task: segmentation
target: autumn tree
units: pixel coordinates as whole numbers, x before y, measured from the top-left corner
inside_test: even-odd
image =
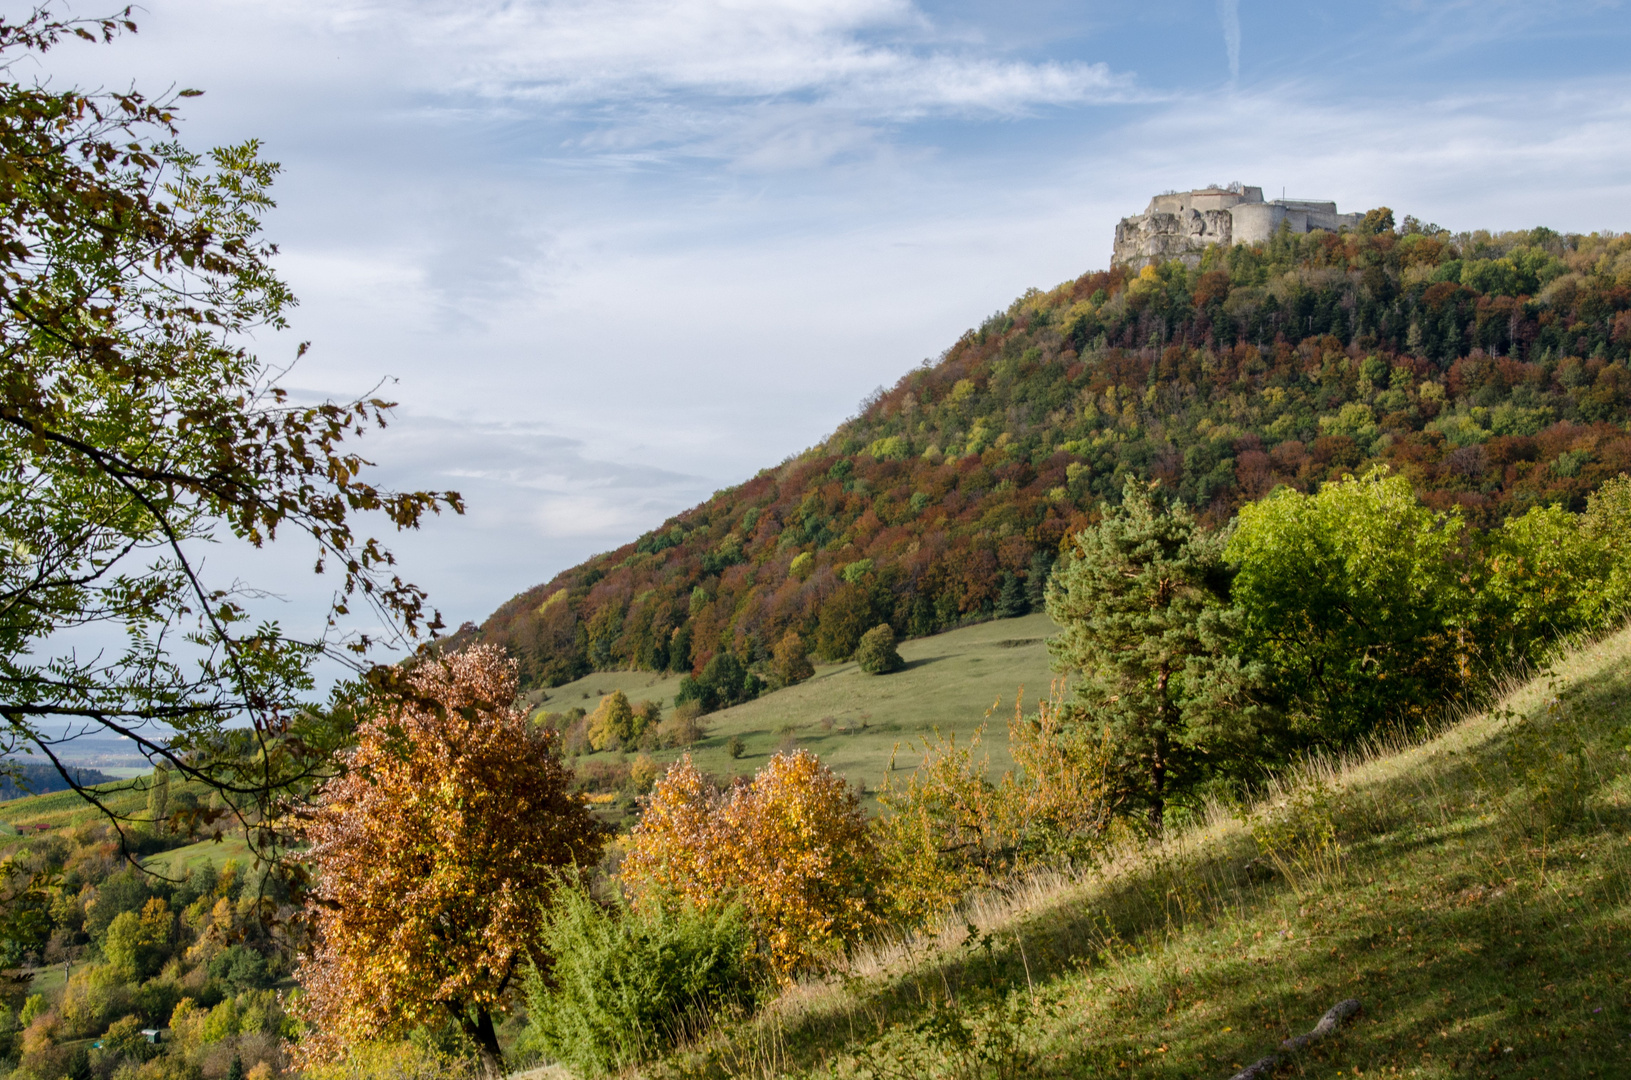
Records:
[[[1222,538],[1203,529],[1181,504],[1163,502],[1155,485],[1128,478],[1121,505],[1108,509],[1100,523],[1077,534],[1073,551],[1063,560],[1047,590],[1047,611],[1062,630],[1048,644],[1058,669],[1082,673],[1074,696],[1084,724],[1107,731],[1122,762],[1130,793],[1146,806],[1151,825],[1160,828],[1172,787],[1189,770],[1197,741],[1189,723],[1200,704],[1204,669],[1221,651],[1203,623],[1203,614],[1221,604],[1226,595]]]
[[[677,898],[702,908],[741,902],[763,940],[770,966],[785,980],[829,950],[850,945],[878,923],[877,854],[860,802],[846,782],[807,751],[775,755],[753,779],[722,792],[715,789],[685,755],[655,786],[639,825],[633,830],[622,876],[641,904]]]
[[[589,715],[587,722],[587,735],[591,748],[597,751],[631,745],[638,734],[636,714],[624,691],[618,690],[604,697],[595,711]]]
[[[846,659],[853,653],[867,629],[875,623],[871,599],[864,585],[846,582],[820,608],[815,640],[816,651],[826,660],[833,661]]]
[[[493,1019],[522,969],[545,958],[535,955],[540,927],[563,867],[594,864],[605,840],[558,755],[555,732],[531,726],[515,704],[516,666],[494,647],[477,648],[420,663],[407,677],[407,700],[381,698],[361,728],[347,774],[326,784],[305,826],[317,883],[309,910],[317,944],[298,970],[315,1033],[302,1047],[308,1060],[341,1057],[350,1044],[452,1019],[470,1036],[490,1077],[503,1072]]]
[[[992,780],[982,727],[966,740],[939,736],[922,744],[919,764],[903,782],[890,778],[878,796],[883,812],[875,823],[890,918],[908,927],[919,926],[952,906],[974,888],[1000,885],[1005,879],[1046,866],[1080,868],[1100,856],[1117,837],[1123,784],[1116,770],[1116,752],[1106,732],[1086,730],[1072,722],[1061,679],[1033,715],[1025,715],[1020,691],[1008,727],[1008,749],[1016,767]]]
[[[415,528],[430,512],[461,506],[454,493],[390,492],[365,480],[369,464],[346,441],[383,422],[391,403],[377,399],[295,405],[249,346],[253,337],[284,329],[295,299],[271,265],[277,249],[260,231],[277,168],[252,140],[197,155],[176,143],[181,91],[151,99],[136,91],[93,93],[15,78],[65,40],[107,41],[135,28],[129,10],[107,19],[64,19],[47,3],[17,21],[0,20],[0,510],[0,746],[7,757],[25,743],[45,756],[80,795],[114,812],[60,763],[61,740],[91,728],[126,737],[140,753],[221,794],[223,807],[271,823],[278,800],[321,779],[349,733],[302,706],[320,661],[367,673],[374,634],[348,635],[342,623],[356,608],[398,642],[441,625],[422,592],[399,576],[390,551],[358,529],[358,515],[378,511],[394,529]],[[310,635],[289,634],[264,615],[264,592],[205,566],[201,553],[227,539],[255,547],[292,532],[312,544],[317,571],[337,571],[328,617]]]
[[[781,686],[789,686],[810,678],[815,674],[809,659],[808,648],[802,636],[796,630],[788,630],[778,643],[773,653],[771,664],[772,675]]]

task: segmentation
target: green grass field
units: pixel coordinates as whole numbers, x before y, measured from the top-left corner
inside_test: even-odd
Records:
[[[61,791],[0,802],[0,823],[13,832],[20,826],[47,826],[55,828],[80,824],[98,818],[99,812],[74,791]],[[123,779],[92,788],[111,810],[123,814],[140,812],[146,805],[146,788],[144,779]]]
[[[1363,1015],[1274,1075],[1532,1078],[1631,1076],[1631,630],[1574,652],[1491,708],[1418,745],[1307,766],[1251,811],[1216,811],[1206,820],[1079,875],[1021,880],[1003,894],[977,898],[945,920],[938,933],[874,948],[848,963],[834,978],[793,987],[755,1018],[734,1023],[658,1068],[664,1076],[865,1078],[1070,1077],[1225,1078],[1312,1027],[1325,1011],[1348,997],[1362,1002]]]
[[[106,820],[98,809],[88,804],[75,792],[63,791],[0,802],[0,837],[18,835],[19,829],[32,829],[42,826],[53,830]],[[245,868],[253,863],[253,856],[243,838],[227,836],[220,841],[205,840],[150,856],[142,860],[144,865],[169,877],[183,876],[193,867],[210,861],[219,866],[229,860],[236,860]],[[140,818],[146,809],[146,776],[126,779],[91,788],[111,811]],[[188,785],[173,780],[172,792],[178,793],[189,789]],[[207,795],[201,785],[191,785],[194,795]]]
[[[1018,689],[1024,687],[1027,702],[1047,693],[1052,679],[1045,639],[1057,630],[1045,613],[978,624],[899,645],[906,669],[887,676],[868,676],[852,663],[818,665],[811,680],[702,718],[708,735],[690,751],[700,767],[720,777],[752,773],[780,748],[795,745],[809,749],[850,780],[874,789],[886,776],[891,757],[899,746],[897,767],[911,768],[917,759],[910,747],[935,731],[964,738],[988,722],[987,743],[995,769],[1008,767],[1006,728]],[[670,708],[680,680],[640,672],[597,673],[549,691],[540,707],[559,712],[576,705],[592,710],[604,695],[620,689],[634,701],[650,698]],[[733,735],[746,745],[743,757],[732,760],[724,749]],[[662,763],[678,758],[679,750],[652,753]],[[615,752],[586,755],[583,762],[614,759]]]

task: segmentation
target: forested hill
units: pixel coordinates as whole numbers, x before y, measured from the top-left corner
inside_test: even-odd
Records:
[[[955,343],[938,362],[912,370],[820,445],[666,522],[663,527],[528,590],[461,635],[503,643],[520,659],[525,686],[552,685],[598,668],[698,669],[722,649],[750,663],[764,660],[790,629],[827,658],[847,656],[864,630],[886,620],[901,634],[925,635],[973,618],[1020,613],[1034,603],[1062,539],[1090,520],[1097,502],[1117,498],[1126,475],[1157,479],[1217,523],[1281,483],[1310,491],[1323,480],[1382,461],[1409,478],[1430,506],[1460,505],[1470,523],[1485,527],[1539,502],[1579,507],[1601,481],[1631,468],[1631,234],[1451,233],[1374,212],[1357,233],[1283,235],[1265,246],[1209,249],[1201,264],[1091,273],[1048,292],[1031,291]]]

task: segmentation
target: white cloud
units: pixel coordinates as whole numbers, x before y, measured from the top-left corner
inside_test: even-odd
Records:
[[[723,0],[577,0],[573,2],[426,4],[412,24],[416,45],[455,57],[442,71],[454,85],[496,98],[529,98],[556,104],[605,104],[678,94],[723,98],[799,98],[842,104],[873,115],[898,116],[936,109],[1016,112],[1037,105],[1074,103],[1114,94],[1126,86],[1102,64],[1009,61],[970,53],[939,40],[930,21],[912,4],[899,0],[761,0],[752,3]]]

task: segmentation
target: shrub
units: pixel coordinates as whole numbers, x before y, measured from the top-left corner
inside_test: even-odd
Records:
[[[703,729],[699,719],[701,712],[700,708],[695,702],[689,702],[684,705],[677,707],[671,715],[661,723],[657,729],[658,743],[665,748],[685,748],[699,741],[703,736]]]
[[[643,793],[649,790],[655,782],[660,774],[660,768],[653,758],[643,753],[637,756],[630,764],[630,783],[637,792]]]
[[[592,751],[588,732],[588,721],[587,716],[582,709],[574,709],[566,718],[566,724],[560,729],[562,753],[568,756],[578,756]]]
[[[895,636],[889,624],[880,624],[862,635],[854,656],[862,671],[875,675],[892,673],[904,667],[904,662],[897,651]]]
[[[1349,477],[1325,485],[1312,497],[1282,486],[1262,501],[1242,508],[1224,557],[1237,568],[1231,596],[1243,615],[1242,642],[1248,655],[1267,664],[1272,673],[1272,695],[1288,704],[1305,740],[1340,745],[1367,734],[1384,722],[1419,722],[1428,708],[1456,697],[1467,681],[1457,631],[1467,599],[1449,557],[1459,546],[1463,529],[1459,509],[1440,515],[1419,503],[1408,481],[1379,466],[1362,478]]]
[[[530,1041],[550,1057],[565,1063],[581,1076],[626,1069],[661,1052],[684,1035],[706,1025],[709,1013],[725,1000],[752,999],[752,933],[742,908],[723,904],[707,910],[687,904],[649,904],[636,911],[623,906],[606,909],[575,888],[562,893],[542,933],[543,948],[553,959],[546,976],[534,969],[526,982]]]
[[[344,1059],[330,1063],[304,1065],[299,1074],[305,1080],[476,1080],[481,1074],[476,1063],[467,1058],[452,1056],[437,1048],[406,1040],[396,1042],[381,1040],[348,1044]]]
[[[662,719],[662,702],[646,699],[632,705],[634,720],[633,735],[638,738],[648,731],[655,731]]]
[[[1601,488],[1589,497],[1587,509],[1581,520],[1581,530],[1592,540],[1602,545],[1608,562],[1608,576],[1603,588],[1602,605],[1608,619],[1625,616],[1631,609],[1631,476],[1623,474],[1603,484]]]
[[[1557,506],[1534,507],[1521,517],[1511,518],[1485,536],[1485,575],[1475,599],[1481,640],[1499,659],[1524,657],[1539,642],[1601,624],[1605,620],[1611,564],[1609,552],[1583,525],[1581,519]]]
[[[1010,752],[1017,767],[992,782],[981,746],[983,731],[961,745],[952,737],[927,744],[920,765],[903,785],[891,780],[878,795],[884,811],[877,824],[890,917],[900,924],[916,927],[959,901],[970,889],[997,884],[1013,874],[1044,866],[1078,867],[1099,857],[1116,838],[1123,806],[1113,747],[1107,735],[1066,728],[1070,711],[1060,700],[1062,684],[1056,684],[1053,700],[1043,702],[1035,716],[1025,717],[1017,703],[1008,731]]]
[[[845,781],[806,751],[777,755],[751,780],[722,793],[709,784],[686,755],[660,780],[632,837],[623,877],[645,903],[677,897],[704,908],[739,899],[766,946],[768,963],[783,980],[833,948],[850,946],[878,922],[877,852],[858,800]]]
[[[734,760],[742,757],[745,752],[745,744],[739,735],[733,734],[727,741],[725,749],[729,757]]]
[[[676,706],[695,702],[704,713],[753,699],[763,691],[763,682],[748,670],[737,657],[728,652],[714,654],[696,677],[688,676],[682,680],[675,697]]]

